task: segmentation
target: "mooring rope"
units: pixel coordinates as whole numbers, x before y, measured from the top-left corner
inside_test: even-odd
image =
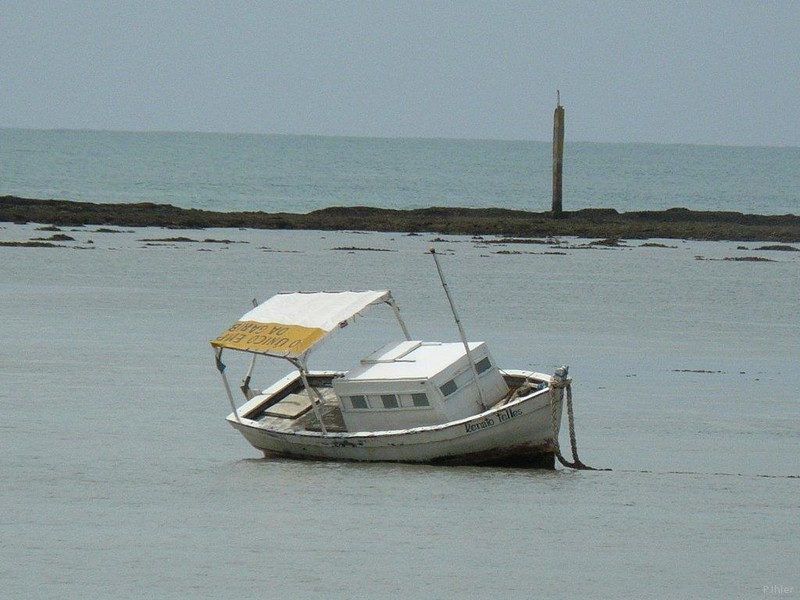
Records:
[[[561,367],[556,370],[551,382],[550,398],[553,435],[553,446],[555,455],[561,464],[566,467],[579,470],[611,470],[609,469],[597,469],[584,464],[580,459],[578,455],[575,428],[572,395],[571,382],[567,375],[568,367]],[[565,459],[560,450],[558,431],[558,418],[555,397],[558,389],[559,400],[563,400],[565,389],[566,391],[566,399],[570,442],[573,459],[572,463]]]

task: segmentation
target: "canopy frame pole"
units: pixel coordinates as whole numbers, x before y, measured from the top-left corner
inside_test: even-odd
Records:
[[[307,369],[305,362],[301,357],[297,359],[288,359],[298,370],[304,387],[309,397],[313,411],[322,431],[323,436],[327,436],[327,430],[322,419],[318,406],[318,401],[321,405],[323,399],[317,390],[310,385],[307,376]]]
[[[249,385],[253,373],[257,355],[253,352],[250,363],[249,367],[243,379],[240,388],[242,392],[248,400],[255,396],[256,394],[251,394],[252,391]]]
[[[386,302],[392,309],[406,340],[410,342],[411,338],[409,332],[403,319],[401,315],[400,310],[393,297],[391,295],[387,298]]]
[[[220,373],[222,379],[226,390],[227,396],[233,412],[238,423],[242,423],[241,419],[239,415],[225,371],[226,366],[224,364],[221,359],[222,351],[223,349],[219,347],[214,348],[217,369]]]
[[[253,352],[251,359],[248,369],[242,381],[240,388],[242,392],[248,400],[252,398],[255,394],[251,395],[251,391],[249,384],[251,380],[255,365],[257,354]],[[258,303],[256,298],[253,298],[252,301],[253,306],[257,307]]]
[[[466,353],[472,374],[474,383],[478,391],[479,403],[482,410],[486,410],[486,406],[481,388],[479,382],[479,378],[477,370],[470,351],[468,342],[454,303],[452,298],[437,256],[434,248],[430,248],[430,253],[433,257],[442,285],[449,303]]]

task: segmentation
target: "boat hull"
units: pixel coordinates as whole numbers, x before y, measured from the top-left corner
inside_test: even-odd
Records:
[[[332,432],[294,431],[272,427],[232,414],[227,419],[249,442],[267,456],[317,460],[372,462],[397,462],[460,465],[501,465],[540,468],[554,468],[554,439],[558,436],[563,390],[547,388],[488,410],[469,418],[440,425],[388,431],[342,433]],[[554,427],[553,408],[556,413]]]

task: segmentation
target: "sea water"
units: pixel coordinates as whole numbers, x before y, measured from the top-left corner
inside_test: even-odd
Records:
[[[488,140],[394,139],[165,132],[43,131],[0,128],[0,195],[102,202],[159,202],[190,208],[228,211],[305,212],[326,207],[362,205],[404,209],[433,206],[496,207],[546,212],[551,207],[552,153],[549,142]],[[564,155],[563,209],[614,208],[620,211],[653,210],[682,207],[698,210],[724,210],[760,214],[797,214],[800,209],[800,148],[581,143],[567,140]]]
[[[63,248],[4,248],[0,280],[0,465],[0,584],[8,598],[542,598],[763,598],[773,590],[798,589],[800,390],[799,253],[758,250],[759,244],[665,241],[658,247],[587,248],[576,238],[557,246],[491,244],[492,239],[402,234],[215,230],[179,232],[193,242],[169,242],[175,231],[85,227],[61,232],[75,239]],[[578,448],[585,463],[613,471],[542,471],[264,460],[224,421],[229,408],[208,342],[249,308],[251,299],[291,289],[392,288],[413,336],[454,341],[458,337],[427,249],[436,246],[469,337],[488,340],[500,365],[547,372],[569,363],[574,380]],[[311,366],[351,366],[361,354],[401,335],[392,316],[376,311],[325,344]],[[2,224],[0,241],[20,241],[53,235],[30,225]],[[287,365],[261,362],[254,379],[265,385],[289,370]],[[235,383],[244,365],[233,360],[229,368]]]

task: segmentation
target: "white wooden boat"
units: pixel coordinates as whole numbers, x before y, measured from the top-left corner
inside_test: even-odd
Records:
[[[570,382],[565,366],[552,375],[523,370],[499,369],[485,342],[467,342],[453,307],[462,337],[461,344],[412,340],[389,290],[369,291],[281,293],[252,309],[211,342],[232,409],[227,421],[266,456],[345,461],[385,461],[443,464],[507,465],[553,468],[557,451],[562,402]],[[308,370],[308,355],[319,342],[352,323],[367,310],[381,304],[393,309],[405,339],[390,342],[346,371]],[[264,390],[249,388],[255,359],[258,355],[287,360],[295,370]],[[246,401],[237,408],[222,360],[224,349],[251,353],[254,357],[241,385]]]

